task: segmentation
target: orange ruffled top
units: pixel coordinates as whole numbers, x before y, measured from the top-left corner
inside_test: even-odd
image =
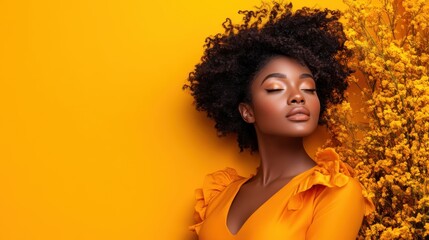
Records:
[[[315,160],[316,166],[296,176],[258,208],[246,221],[237,233],[233,234],[229,231],[226,222],[229,209],[241,186],[249,179],[239,176],[235,170],[230,168],[207,175],[202,188],[196,190],[195,218],[197,223],[189,228],[198,234],[200,240],[267,240],[306,239],[329,240],[342,240],[355,239],[362,223],[363,216],[373,212],[375,208],[365,191],[357,180],[353,178],[352,168],[340,160],[338,155],[331,147],[317,152]]]

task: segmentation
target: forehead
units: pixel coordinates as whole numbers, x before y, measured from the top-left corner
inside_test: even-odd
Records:
[[[263,78],[266,74],[275,73],[282,73],[288,75],[302,74],[303,73],[311,74],[311,72],[308,68],[308,67],[300,63],[298,60],[284,56],[276,56],[267,61],[267,63],[261,67],[261,68],[256,74],[254,79]]]

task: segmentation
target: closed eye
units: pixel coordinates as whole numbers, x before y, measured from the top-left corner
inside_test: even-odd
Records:
[[[265,90],[269,93],[276,92],[284,90],[285,89],[267,89]]]
[[[303,91],[311,93],[315,93],[316,91],[316,89],[302,89]]]

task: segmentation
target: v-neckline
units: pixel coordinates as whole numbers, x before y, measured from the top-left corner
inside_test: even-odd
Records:
[[[255,215],[266,205],[273,199],[288,187],[293,182],[301,176],[317,167],[317,165],[314,166],[306,170],[295,176],[288,182],[273,194],[265,201],[260,204],[245,220],[242,225],[238,228],[237,232],[233,233],[231,231],[227,223],[228,223],[229,214],[232,204],[237,196],[238,193],[243,185],[251,179],[251,177],[245,179],[240,183],[238,185],[232,197],[228,203],[226,207],[227,209],[226,216],[224,222],[226,228],[228,233],[229,234],[234,237],[238,235],[241,231],[248,223],[253,217]]]

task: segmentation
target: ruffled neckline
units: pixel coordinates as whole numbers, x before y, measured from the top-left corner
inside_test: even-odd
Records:
[[[352,167],[340,160],[338,153],[332,148],[327,148],[317,151],[314,161],[318,164],[313,169],[312,173],[297,185],[295,192],[290,199],[287,207],[290,210],[297,210],[301,208],[303,203],[302,198],[304,192],[316,185],[322,185],[328,187],[342,187],[348,183],[350,179],[356,177]],[[365,209],[364,213],[366,217],[376,209],[370,198],[365,188],[362,185],[362,194],[364,198],[365,204],[364,203]]]
[[[291,181],[297,180],[296,177],[303,177],[296,186],[294,192],[288,202],[287,206],[288,210],[297,210],[301,208],[303,203],[303,193],[307,191],[316,185],[322,185],[328,187],[341,187],[349,183],[350,177],[354,177],[354,171],[349,165],[343,162],[333,148],[325,148],[317,152],[314,159],[317,165],[310,169],[294,177]],[[198,233],[201,225],[206,217],[206,210],[211,201],[232,183],[242,180],[243,183],[250,179],[253,175],[246,178],[239,175],[235,169],[229,167],[207,175],[203,183],[202,188],[196,190],[195,221],[197,224],[190,226],[190,229]],[[365,201],[365,215],[368,215],[376,209],[363,186],[361,191]]]

